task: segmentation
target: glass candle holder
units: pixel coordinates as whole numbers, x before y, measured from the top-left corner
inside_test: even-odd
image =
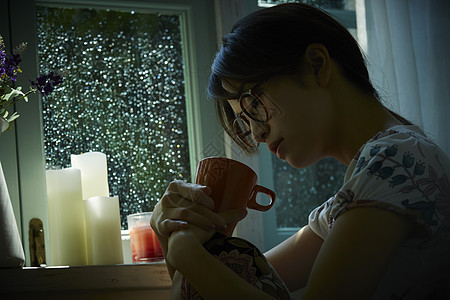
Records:
[[[130,244],[133,263],[144,263],[155,262],[164,260],[164,256],[159,242],[153,229],[151,228],[150,223],[152,212],[145,212],[128,215],[127,217],[130,239]]]

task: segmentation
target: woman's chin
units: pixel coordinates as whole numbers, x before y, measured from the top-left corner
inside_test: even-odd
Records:
[[[297,157],[292,157],[288,155],[288,156],[285,157],[284,160],[293,167],[299,169],[308,167],[317,162],[318,160],[309,159],[305,159],[305,156],[299,158]]]

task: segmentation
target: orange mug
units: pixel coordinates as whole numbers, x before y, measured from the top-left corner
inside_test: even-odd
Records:
[[[215,203],[215,211],[218,212],[231,209],[248,208],[262,211],[266,211],[272,207],[276,197],[273,191],[265,187],[256,184],[257,180],[257,174],[248,166],[240,162],[228,158],[220,157],[209,157],[201,160],[198,165],[196,174],[195,183],[206,186],[211,187],[211,197]],[[258,204],[256,198],[258,193],[265,193],[270,199],[270,203],[267,205]],[[222,233],[227,236],[231,235],[237,223],[228,226]]]

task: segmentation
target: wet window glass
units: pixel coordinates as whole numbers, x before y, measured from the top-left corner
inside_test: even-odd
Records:
[[[39,67],[41,73],[64,69],[66,74],[63,86],[43,100],[44,144],[47,168],[64,168],[70,166],[70,154],[78,154],[90,151],[100,151],[107,155],[110,195],[119,197],[122,223],[122,228],[126,230],[126,215],[137,212],[151,211],[171,180],[189,178],[190,173],[182,49],[180,16],[142,12],[79,8],[62,8],[37,6]]]
[[[318,206],[335,194],[342,185],[346,169],[345,165],[332,158],[325,158],[313,165],[303,169],[296,169],[273,155],[272,162],[274,178],[274,186],[277,197],[276,213],[277,225],[280,228],[290,228],[301,227],[307,224],[309,213]]]

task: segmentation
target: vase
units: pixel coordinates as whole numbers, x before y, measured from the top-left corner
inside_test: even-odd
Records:
[[[0,268],[15,268],[22,267],[25,261],[25,257],[21,240],[16,222],[5,179],[1,163],[0,161]]]
[[[0,134],[5,131],[9,128],[9,123],[2,117],[0,117]]]

